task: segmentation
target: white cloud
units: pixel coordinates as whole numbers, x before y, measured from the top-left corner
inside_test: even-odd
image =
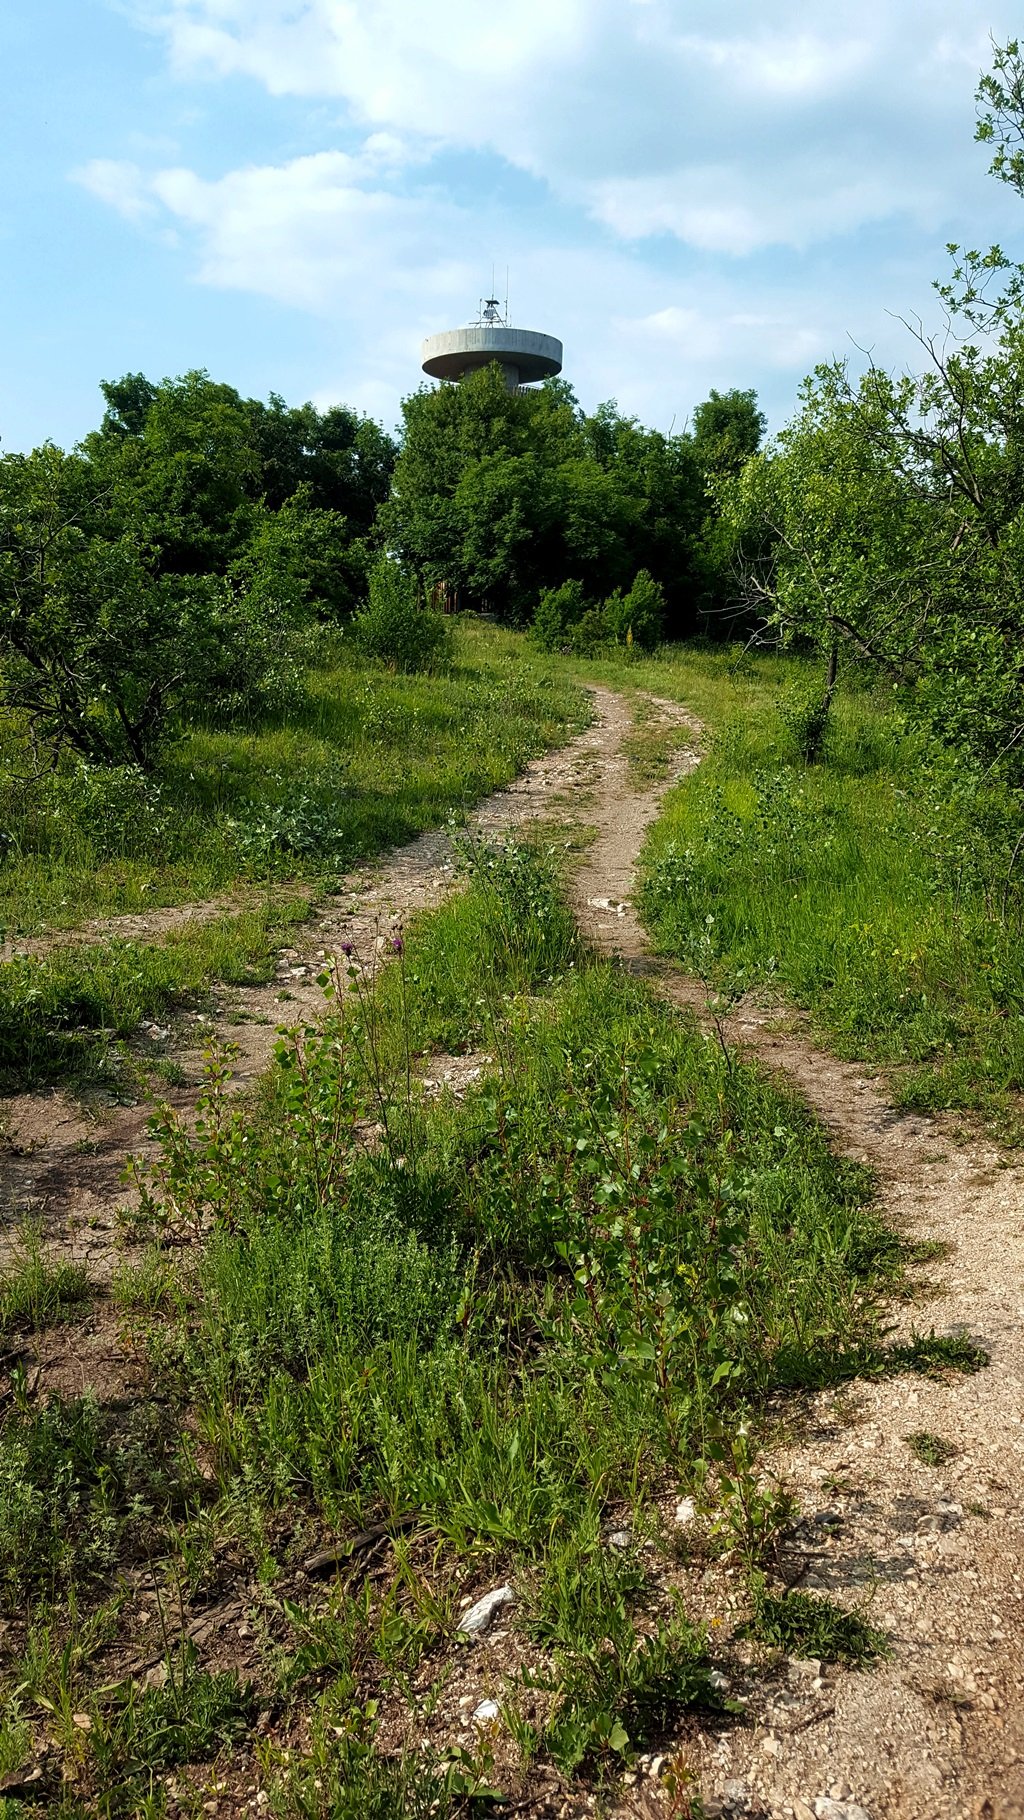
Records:
[[[925,308],[945,239],[1001,237],[985,210],[1008,199],[984,178],[984,155],[971,146],[973,81],[988,55],[986,35],[959,0],[919,0],[899,10],[888,0],[820,0],[809,27],[806,0],[770,0],[762,9],[731,0],[504,0],[224,0],[134,0],[167,41],[175,70],[191,79],[249,78],[279,97],[328,100],[332,143],[304,156],[254,160],[213,174],[183,152],[153,168],[98,159],[76,175],[96,196],[150,233],[174,230],[202,284],[256,295],[316,316],[320,362],[308,385],[320,398],[343,397],[391,420],[396,398],[417,383],[419,336],[465,318],[492,265],[511,263],[516,320],[564,336],[568,373],[589,405],[608,395],[654,423],[680,422],[710,386],[759,385],[777,419],[786,413],[801,375],[855,337],[896,361],[904,339],[885,309]],[[511,168],[543,180],[523,209],[516,180],[498,197]]]
[[[922,175],[897,191],[877,175],[860,176],[831,159],[813,164],[803,158],[781,156],[770,171],[743,173],[728,166],[689,166],[649,176],[613,179],[593,187],[590,204],[593,215],[626,241],[667,233],[697,249],[740,256],[773,246],[803,248],[846,234],[862,226],[911,212],[920,217],[942,213],[942,188]]]
[[[733,0],[526,0],[491,6],[470,0],[211,0],[138,0],[167,41],[179,72],[251,76],[275,95],[337,97],[366,126],[462,150],[488,151],[545,180],[557,197],[588,209],[612,232],[630,237],[666,232],[693,246],[742,254],[762,245],[801,246],[894,213],[929,224],[956,197],[970,122],[970,73],[987,57],[985,32],[959,0],[922,0],[898,9],[888,0],[863,0],[853,13],[845,0],[820,0],[809,28],[805,0],[773,0],[758,12]],[[765,165],[780,173],[766,207]]]
[[[73,180],[79,183],[93,195],[128,220],[141,221],[154,214],[154,205],[145,174],[139,166],[131,162],[97,158],[71,172]]]
[[[465,237],[466,225],[459,211],[437,196],[402,196],[384,182],[407,157],[399,142],[380,134],[371,137],[357,156],[333,150],[301,157],[282,165],[250,165],[209,181],[187,167],[168,167],[146,176],[135,166],[100,160],[74,174],[93,194],[132,220],[168,223],[191,234],[197,257],[197,276],[202,283],[261,294],[288,305],[318,313],[339,309],[353,288],[375,294],[378,309],[399,295],[427,300],[439,287],[447,293],[453,271],[471,286],[468,268],[456,265],[450,249]]]

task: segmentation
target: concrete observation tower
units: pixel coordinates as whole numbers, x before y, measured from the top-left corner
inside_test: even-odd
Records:
[[[500,365],[509,391],[556,374],[562,369],[563,344],[553,336],[512,327],[500,309],[498,298],[483,299],[477,320],[466,327],[434,334],[423,341],[421,355],[423,372],[434,378],[459,382],[469,373],[495,362]]]

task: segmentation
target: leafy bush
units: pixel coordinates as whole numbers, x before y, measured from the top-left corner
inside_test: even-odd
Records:
[[[588,603],[581,583],[570,579],[557,588],[546,590],[541,596],[535,612],[531,632],[532,641],[543,651],[557,651],[567,644],[571,645],[574,630],[587,612]]]
[[[351,613],[366,582],[366,555],[363,543],[353,543],[347,520],[342,513],[317,507],[313,502],[313,489],[307,482],[275,512],[264,508],[246,552],[235,567],[242,580],[282,618],[300,624],[313,613],[324,619],[339,619]]]
[[[391,558],[382,558],[370,572],[368,604],[355,614],[353,621],[354,634],[363,653],[398,671],[422,671],[440,668],[450,654],[451,638],[448,622],[442,613],[419,603],[415,580]]]
[[[665,608],[664,591],[646,570],[639,570],[628,592],[616,591],[600,605],[588,603],[581,582],[571,580],[541,595],[531,630],[532,641],[547,651],[565,650],[581,656],[593,656],[609,643],[650,650],[661,636]]]
[[[655,647],[661,636],[665,613],[664,588],[643,568],[637,574],[629,591],[624,595],[618,592],[609,597],[604,606],[603,615],[606,636],[618,644],[630,643],[646,650]]]
[[[168,573],[135,515],[138,503],[113,482],[94,495],[99,479],[82,455],[66,456],[50,445],[29,456],[6,456],[0,462],[0,702],[26,716],[39,739],[55,749],[70,747],[94,765],[130,763],[148,772],[176,717],[241,713],[278,698],[290,682],[290,668],[276,619],[264,601],[217,573]]]
[[[780,716],[799,757],[807,764],[815,763],[825,755],[831,720],[832,699],[829,693],[811,683],[798,683],[789,689],[780,700],[779,709]]]

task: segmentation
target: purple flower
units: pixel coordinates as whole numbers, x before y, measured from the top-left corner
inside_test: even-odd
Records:
[[[397,933],[391,937],[391,947],[394,954],[401,955],[404,951],[404,943],[401,933]]]
[[[341,943],[341,951],[346,957],[351,958],[354,952],[354,944],[350,941],[346,940]]]

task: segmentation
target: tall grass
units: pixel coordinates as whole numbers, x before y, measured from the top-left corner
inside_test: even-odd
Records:
[[[874,1061],[891,1069],[896,1099],[907,1106],[986,1108],[1009,1134],[1021,1128],[1015,1100],[1024,1087],[1024,807],[1019,798],[910,729],[885,693],[851,677],[837,698],[820,763],[806,764],[800,750],[800,717],[822,680],[803,660],[678,649],[653,661],[600,669],[602,677],[676,698],[706,721],[704,763],[671,794],[646,846],[643,909],[659,947],[730,992],[769,987],[811,1012],[817,1031],[843,1056]]]

